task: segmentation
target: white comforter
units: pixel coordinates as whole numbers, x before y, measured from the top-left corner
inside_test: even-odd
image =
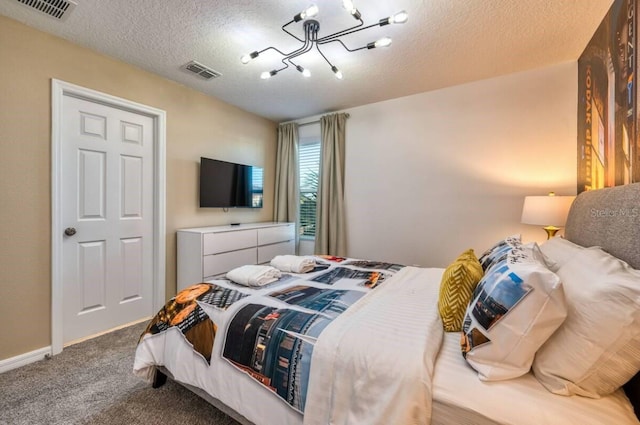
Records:
[[[316,343],[313,354],[309,387],[303,425],[352,424],[383,425],[426,424],[431,423],[432,382],[435,360],[440,349],[443,336],[442,324],[436,306],[442,270],[407,267],[345,312],[326,329]]]

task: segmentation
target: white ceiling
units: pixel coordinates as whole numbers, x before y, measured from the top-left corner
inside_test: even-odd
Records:
[[[312,0],[76,0],[78,5],[65,21],[59,21],[22,5],[16,0],[0,0],[0,14],[165,77],[264,117],[280,122],[418,93],[577,59],[614,0],[354,0],[367,26],[400,10],[409,12],[409,21],[403,25],[377,26],[342,39],[352,49],[384,36],[394,39],[390,47],[349,53],[336,43],[325,46],[325,54],[344,74],[344,80],[337,80],[326,63],[315,51],[300,57],[298,62],[311,70],[312,76],[306,79],[292,67],[267,80],[260,79],[260,72],[281,66],[278,54],[264,54],[245,66],[239,61],[242,54],[272,46],[286,52],[296,49],[302,44],[283,32],[281,27],[310,4]],[[352,26],[357,23],[341,6],[341,0],[314,0],[319,7],[320,36]],[[220,78],[203,81],[179,68],[190,60],[195,60],[223,74]],[[302,38],[302,22],[286,27]]]

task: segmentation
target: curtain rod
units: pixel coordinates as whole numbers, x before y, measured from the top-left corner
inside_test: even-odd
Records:
[[[320,120],[313,120],[315,121],[311,121],[300,124],[298,124],[298,127],[300,127],[315,124],[320,123]],[[350,116],[350,114],[349,113],[345,113],[346,118],[349,118]]]

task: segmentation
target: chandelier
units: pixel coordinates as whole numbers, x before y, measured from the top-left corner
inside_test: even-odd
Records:
[[[242,56],[241,61],[244,65],[256,58],[262,53],[269,50],[274,50],[282,56],[283,67],[261,73],[261,79],[268,79],[291,66],[300,72],[305,77],[310,77],[310,71],[295,63],[295,59],[309,52],[315,48],[327,63],[337,79],[342,79],[344,74],[325,56],[320,47],[330,43],[338,43],[348,51],[353,52],[365,49],[370,49],[389,46],[392,41],[389,37],[384,37],[374,42],[369,43],[362,47],[351,49],[342,41],[341,37],[377,26],[381,27],[390,24],[401,24],[407,21],[408,15],[405,11],[401,11],[387,18],[381,19],[376,23],[365,26],[360,13],[351,0],[342,0],[343,7],[360,23],[352,27],[347,28],[325,36],[319,37],[320,24],[317,20],[309,19],[318,15],[319,9],[316,5],[312,5],[307,8],[281,27],[283,31],[300,42],[302,46],[288,53],[271,46]],[[286,26],[303,20],[304,40],[288,31]]]

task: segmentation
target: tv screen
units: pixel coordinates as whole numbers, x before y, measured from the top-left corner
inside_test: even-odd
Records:
[[[263,204],[263,168],[200,157],[200,207],[217,208],[261,208]]]

